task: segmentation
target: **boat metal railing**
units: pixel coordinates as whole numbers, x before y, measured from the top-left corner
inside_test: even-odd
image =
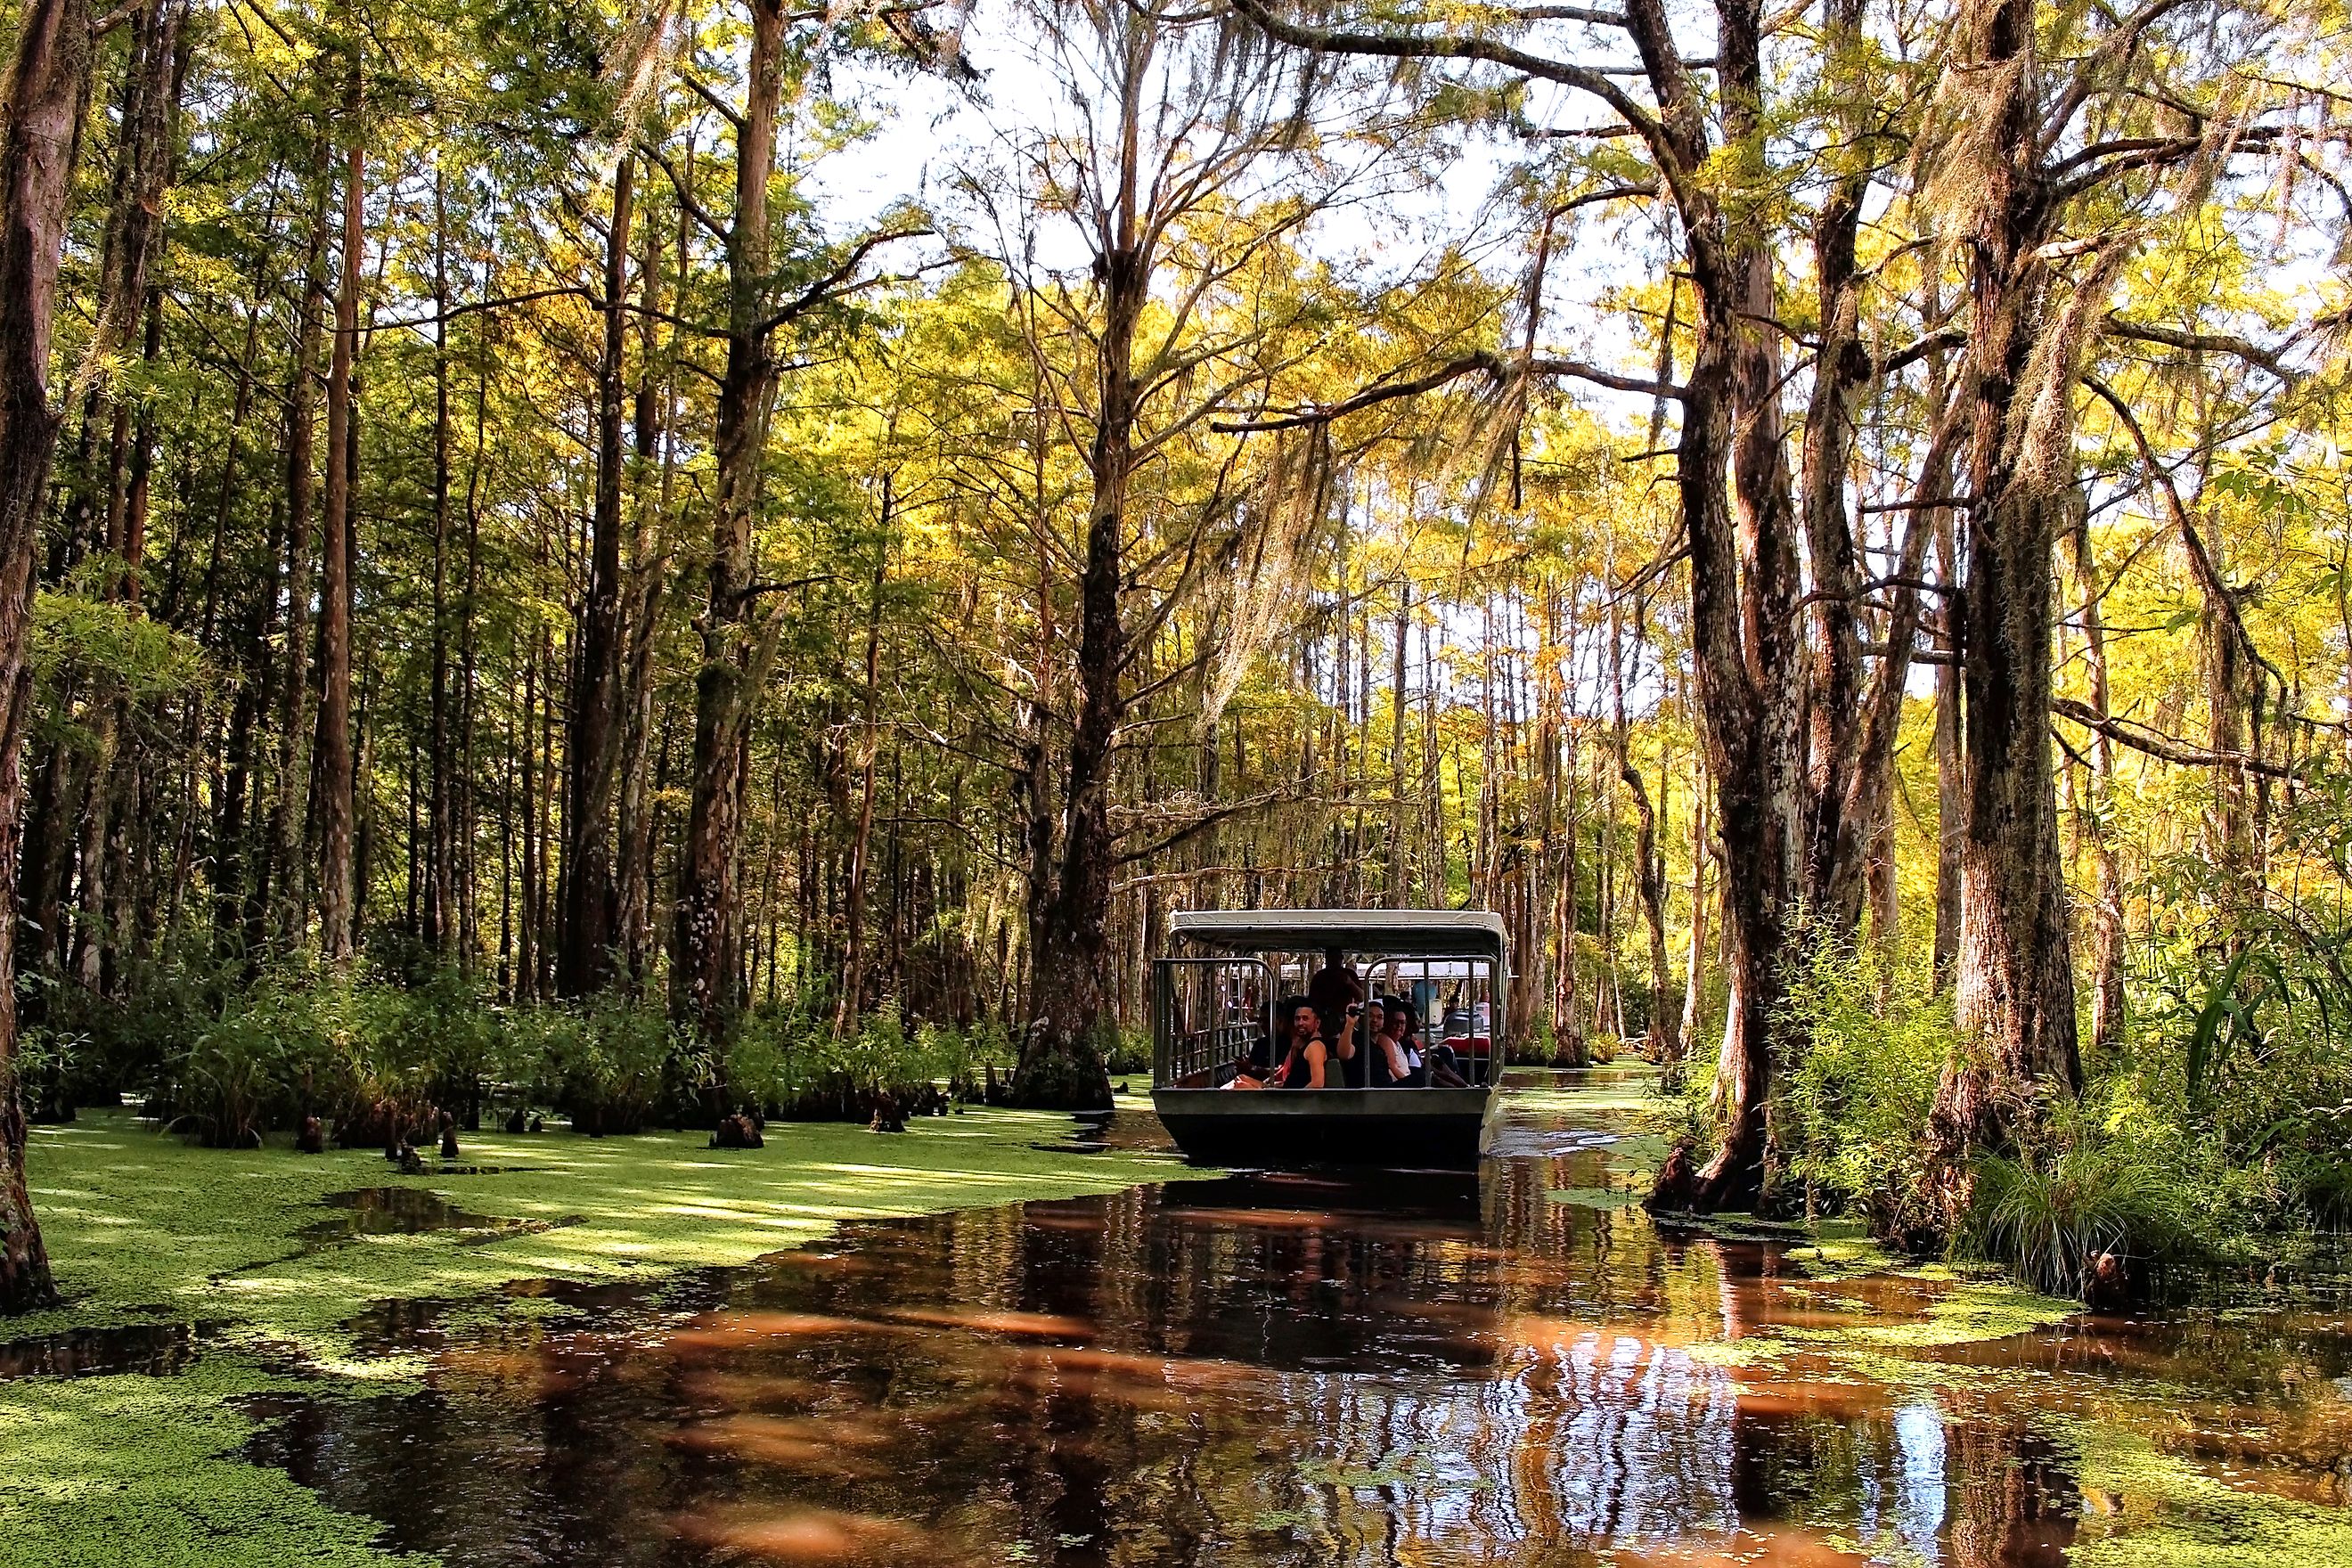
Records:
[[[1256,1043],[1269,1037],[1274,977],[1267,963],[1255,958],[1161,958],[1153,963],[1153,1080],[1155,1087],[1215,1087],[1222,1068],[1245,1057]]]

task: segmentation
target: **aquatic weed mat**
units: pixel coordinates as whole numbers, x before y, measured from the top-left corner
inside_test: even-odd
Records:
[[[215,1151],[196,1148],[113,1112],[35,1131],[28,1162],[36,1205],[67,1308],[15,1321],[0,1332],[19,1341],[103,1324],[160,1320],[222,1321],[230,1339],[293,1346],[312,1362],[334,1362],[352,1347],[344,1325],[364,1308],[390,1300],[445,1300],[488,1293],[516,1279],[639,1279],[686,1268],[742,1264],[823,1236],[842,1222],[1104,1193],[1196,1173],[1166,1154],[1040,1146],[1071,1126],[1064,1115],[992,1110],[913,1121],[904,1135],[876,1134],[846,1124],[772,1124],[764,1150],[713,1152],[698,1131],[593,1139],[569,1133],[467,1135],[463,1161],[403,1176],[376,1152]],[[320,1238],[316,1228],[349,1211],[337,1195],[376,1189],[420,1191],[446,1199],[466,1224]]]
[[[284,1472],[243,1461],[238,1453],[262,1424],[241,1407],[247,1401],[277,1393],[320,1394],[319,1384],[268,1373],[251,1358],[215,1355],[172,1377],[128,1374],[0,1383],[0,1568],[277,1568],[297,1563],[329,1568],[426,1568],[435,1560],[379,1550],[382,1525],[331,1507]]]
[[[841,1223],[1101,1194],[1200,1173],[1162,1153],[1066,1149],[1042,1142],[1069,1130],[1063,1115],[992,1110],[917,1121],[897,1136],[839,1124],[772,1124],[764,1150],[713,1152],[698,1131],[593,1139],[568,1133],[466,1135],[462,1160],[405,1176],[372,1151],[201,1150],[113,1112],[34,1131],[29,1175],[66,1306],[0,1327],[11,1345],[135,1324],[204,1323],[209,1335],[192,1360],[167,1372],[0,1380],[0,1568],[36,1564],[381,1563],[375,1523],[335,1511],[285,1475],[236,1457],[258,1425],[244,1402],[278,1392],[329,1398],[408,1387],[424,1364],[415,1353],[365,1353],[357,1327],[368,1312],[432,1302],[437,1338],[478,1336],[527,1320],[564,1320],[572,1309],[509,1285],[643,1283],[655,1294],[695,1270],[745,1264],[829,1235]],[[341,1224],[366,1192],[432,1194],[443,1204],[375,1203],[423,1215],[415,1228],[355,1229]]]

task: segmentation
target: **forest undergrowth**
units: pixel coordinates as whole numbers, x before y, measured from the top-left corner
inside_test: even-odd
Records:
[[[658,1000],[612,992],[583,1001],[499,1004],[487,980],[451,965],[373,966],[341,976],[294,963],[254,972],[204,963],[159,962],[110,997],[63,986],[42,997],[38,1022],[25,1028],[20,1066],[27,1106],[36,1121],[69,1121],[80,1107],[132,1104],[163,1125],[214,1148],[251,1148],[316,1116],[323,1134],[348,1147],[378,1146],[437,1138],[443,1117],[465,1131],[560,1117],[581,1133],[630,1133],[656,1126],[706,1128],[740,1109],[757,1118],[866,1122],[885,1102],[900,1111],[1000,1099],[1018,1054],[1002,1024],[909,1023],[888,1000],[843,1031],[820,992],[748,1010],[718,1047],[675,1025]],[[1145,1047],[1124,1036],[1107,1055],[1114,1074],[1149,1069]]]
[[[1792,970],[1775,1032],[1779,1072],[1772,1107],[1774,1163],[1763,1209],[1784,1217],[1862,1219],[1874,1236],[1902,1247],[2000,1263],[2034,1289],[2109,1302],[2194,1293],[2210,1283],[2340,1272],[2352,1210],[2352,1073],[2336,1032],[2352,1004],[2335,944],[2273,928],[2236,932],[2221,958],[2193,943],[2149,960],[2133,985],[2137,1004],[2109,1048],[2088,1058],[2079,1093],[2048,1092],[2022,1117],[2011,1146],[1980,1153],[1968,1173],[1968,1202],[1955,1226],[1940,1213],[1930,1131],[1938,1084],[1960,1043],[1950,1002],[1924,954],[1892,960],[1864,948],[1823,942]],[[1703,1148],[1714,1124],[1707,1079],[1694,1077],[1675,1107],[1683,1139]]]

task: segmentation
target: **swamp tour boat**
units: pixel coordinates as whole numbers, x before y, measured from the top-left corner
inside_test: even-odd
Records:
[[[1175,912],[1171,918],[1171,955],[1153,960],[1153,1100],[1155,1110],[1183,1153],[1198,1162],[1254,1167],[1328,1164],[1470,1168],[1479,1162],[1503,1051],[1507,979],[1505,927],[1493,912],[1443,910],[1259,910]],[[1410,1043],[1425,1062],[1443,1061],[1466,1087],[1365,1087],[1370,1052],[1360,1046],[1349,1062],[1330,1061],[1325,1088],[1253,1088],[1254,1077],[1283,1060],[1288,1020],[1274,1016],[1281,997],[1330,996],[1338,982],[1323,977],[1334,968],[1344,971],[1361,997],[1403,997],[1417,1019]]]

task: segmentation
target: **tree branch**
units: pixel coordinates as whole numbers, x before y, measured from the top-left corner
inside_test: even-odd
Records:
[[[2276,778],[2294,778],[2293,770],[2244,753],[2206,751],[2126,720],[2102,717],[2089,706],[2071,698],[2053,697],[2052,711],[2126,747],[2179,765],[2210,767],[2234,767]]]

